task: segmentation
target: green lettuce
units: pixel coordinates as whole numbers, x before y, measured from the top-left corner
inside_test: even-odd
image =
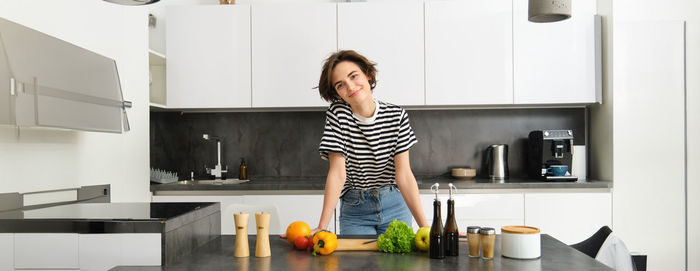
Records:
[[[402,221],[394,220],[389,225],[385,233],[382,234],[378,237],[377,242],[379,250],[383,252],[394,253],[407,253],[412,251],[415,247],[414,241],[415,235],[412,228]]]

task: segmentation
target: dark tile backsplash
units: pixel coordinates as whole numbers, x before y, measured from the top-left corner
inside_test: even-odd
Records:
[[[246,159],[249,177],[270,176],[318,177],[327,175],[328,163],[319,157],[318,146],[325,120],[325,113],[321,111],[311,112],[261,112],[205,113],[150,112],[150,167],[177,172],[181,179],[187,179],[194,170],[196,179],[206,178],[205,165],[212,168],[216,163],[216,141],[207,141],[201,136],[205,133],[222,138],[222,164],[230,169],[227,176],[237,178],[241,156]],[[567,108],[563,109],[494,109],[450,110],[409,110],[410,121],[419,142],[410,151],[412,169],[415,175],[436,175],[447,174],[452,167],[473,167],[480,176],[485,168],[483,158],[486,147],[492,144],[509,144],[509,168],[511,177],[523,177],[528,133],[532,130],[545,129],[574,129],[575,145],[583,145],[585,141],[585,108]]]

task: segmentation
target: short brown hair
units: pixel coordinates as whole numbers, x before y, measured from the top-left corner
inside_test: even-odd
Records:
[[[318,87],[321,97],[325,100],[332,103],[341,101],[342,100],[337,93],[333,85],[332,78],[332,72],[338,63],[345,61],[349,61],[354,63],[359,66],[361,70],[367,77],[372,91],[376,85],[376,69],[375,67],[376,63],[369,61],[367,58],[352,50],[342,50],[334,53],[326,59],[323,65]]]

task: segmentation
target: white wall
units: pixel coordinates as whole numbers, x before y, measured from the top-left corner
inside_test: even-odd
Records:
[[[0,125],[0,192],[22,192],[74,187],[97,184],[112,184],[112,201],[149,201],[149,149],[148,64],[147,51],[148,41],[146,9],[139,7],[127,7],[96,0],[37,0],[33,1],[17,0],[1,0],[0,5],[0,16],[59,38],[116,60],[125,99],[133,102],[133,107],[127,111],[132,131],[122,134],[115,134],[45,129],[18,129]]]
[[[687,99],[668,106],[664,85],[658,88],[656,93],[636,92],[628,88],[629,93],[615,93],[613,104],[615,114],[614,119],[615,149],[614,154],[613,231],[627,243],[629,248],[649,255],[648,262],[649,270],[685,270],[685,243],[688,245],[687,270],[700,270],[700,173],[700,78],[700,27],[700,1],[692,0],[653,1],[649,0],[615,0],[613,4],[614,23],[613,32],[617,41],[622,34],[617,26],[629,21],[648,20],[686,20],[686,83]],[[624,134],[625,122],[646,116],[651,112],[674,117],[663,120],[654,119],[642,129],[659,136],[659,126],[683,127],[683,104],[687,107],[687,131],[685,135],[675,133],[653,142],[640,142],[632,136],[616,137]],[[642,151],[654,148],[657,152],[640,157],[638,153],[619,153],[617,143],[631,140]],[[622,58],[614,57],[614,87],[630,82],[619,82],[624,71],[617,69],[631,63],[620,63]],[[662,147],[670,137],[678,139],[687,138],[687,144],[682,144],[683,149],[670,151]],[[677,161],[686,161],[687,165],[680,166],[681,172],[672,170],[666,174],[656,174],[669,169],[662,166],[666,159]],[[636,168],[637,173],[621,172],[620,168],[635,160],[639,162]],[[627,98],[639,99],[630,95],[658,98],[634,105],[629,104]],[[686,240],[685,233],[685,213],[688,217]],[[687,169],[687,190],[683,179],[685,175]],[[672,148],[678,147],[678,143],[672,143]],[[622,53],[615,49],[614,56]],[[688,208],[685,210],[686,192]],[[613,92],[622,90],[613,88]],[[687,161],[683,156],[687,152]],[[640,178],[628,178],[636,175]],[[678,102],[678,97],[671,100]]]

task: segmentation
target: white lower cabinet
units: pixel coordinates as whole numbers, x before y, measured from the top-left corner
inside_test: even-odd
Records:
[[[77,233],[18,233],[14,235],[14,269],[55,269],[76,270],[80,269],[79,262],[79,238]]]
[[[0,233],[0,270],[13,270],[14,266],[14,233]]]
[[[129,234],[79,234],[79,247],[80,269],[84,271],[99,270],[108,270],[118,265],[141,266],[161,266],[161,234],[157,233],[133,233]]]
[[[455,202],[455,216],[459,231],[464,232],[468,226],[494,227],[499,234],[501,226],[510,225],[522,225],[524,221],[524,202],[522,193],[515,193],[511,194],[461,194],[452,196]],[[434,215],[433,203],[435,200],[435,195],[421,194],[421,201],[428,223],[432,223]],[[448,195],[440,194],[439,197],[441,205],[441,215],[443,227],[447,218],[447,205]],[[414,219],[413,224],[414,230],[419,227]]]
[[[525,225],[534,226],[540,228],[541,233],[548,234],[561,241],[567,244],[573,244],[587,239],[601,227],[605,225],[611,226],[612,222],[612,200],[611,193],[525,193]]]
[[[108,270],[119,265],[146,266],[161,266],[161,234],[155,233],[139,234],[135,233],[125,234],[118,233],[114,234],[44,233],[10,233],[8,234],[0,234],[0,270],[81,270],[85,271],[98,270]]]
[[[180,195],[176,196],[152,196],[152,202],[221,202],[221,228],[222,234],[235,234],[233,213],[242,211],[250,214],[249,218],[248,229],[249,234],[256,234],[255,212],[267,212],[271,213],[271,218],[269,232],[271,234],[284,234],[288,225],[295,221],[305,221],[311,228],[315,228],[318,224],[323,203],[323,195],[255,195],[233,196],[218,195],[206,196],[195,196]],[[336,216],[330,220],[328,230],[336,232]]]
[[[499,234],[501,226],[512,225],[526,225],[540,228],[542,233],[549,234],[567,244],[579,242],[589,237],[603,225],[611,226],[611,192],[573,192],[551,193],[537,193],[465,194],[454,194],[456,220],[460,231],[464,232],[468,226],[494,227]],[[271,220],[270,234],[280,234],[285,232],[288,225],[295,221],[304,221],[312,228],[317,226],[323,203],[323,195],[256,195],[234,196],[153,196],[153,202],[221,202],[222,214],[222,234],[235,234],[233,213],[245,207],[251,215],[249,219],[249,234],[255,234],[255,211],[277,212]],[[420,194],[421,202],[428,223],[432,223],[434,194]],[[445,223],[447,216],[447,194],[440,194],[442,223]],[[339,229],[338,220],[338,212],[330,222],[328,229],[337,233]],[[413,219],[413,229],[418,230],[418,223]],[[338,203],[336,212],[340,207]]]
[[[312,229],[318,226],[323,204],[323,195],[250,195],[248,196],[243,196],[243,203],[246,205],[254,205],[258,206],[273,205],[277,207],[279,219],[280,232],[273,232],[271,227],[270,234],[278,234],[285,233],[288,225],[296,221],[305,221]],[[335,219],[331,219],[327,229],[335,233]]]

